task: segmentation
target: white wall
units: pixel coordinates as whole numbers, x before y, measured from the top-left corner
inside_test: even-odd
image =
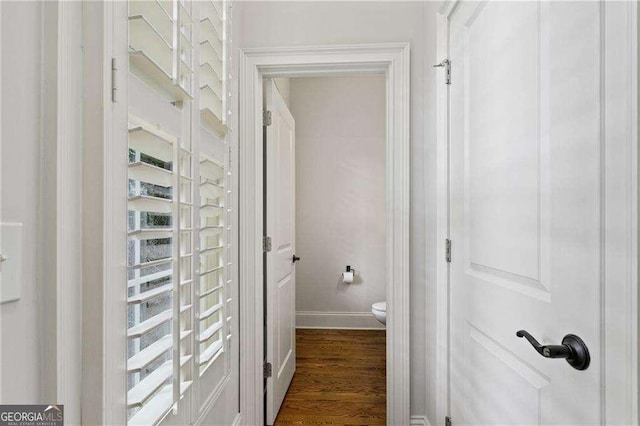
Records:
[[[20,300],[0,305],[0,404],[25,404],[41,402],[40,387],[39,303],[38,298],[37,273],[39,262],[37,255],[39,224],[39,187],[41,160],[40,142],[41,94],[40,90],[41,66],[41,27],[42,5],[38,2],[1,2],[1,50],[2,58],[1,83],[2,161],[0,166],[2,187],[0,219],[2,223],[15,222],[23,224],[23,269]]]
[[[302,258],[296,269],[296,296],[297,326],[364,327],[383,328],[370,313],[372,303],[386,300],[385,217],[385,157],[385,77],[379,76],[317,78],[295,78],[290,81],[290,109],[296,121],[296,254]],[[353,284],[344,284],[340,277],[347,264],[356,269],[356,278]]]
[[[432,424],[440,424],[435,417],[435,347],[425,342],[435,342],[435,272],[435,239],[436,161],[435,94],[437,71],[430,66],[439,61],[435,56],[436,42],[436,13],[440,7],[440,2],[330,2],[316,1],[312,2],[237,2],[236,7],[241,9],[241,38],[238,47],[264,47],[387,42],[411,42],[411,209],[410,213],[411,245],[411,378],[411,416],[426,416]]]

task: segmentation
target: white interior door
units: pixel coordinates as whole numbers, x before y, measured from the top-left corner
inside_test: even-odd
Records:
[[[294,374],[296,366],[295,329],[295,264],[293,260],[295,249],[295,124],[293,118],[272,80],[266,80],[265,85],[265,110],[271,112],[271,125],[267,126],[265,147],[266,163],[266,234],[271,238],[272,248],[266,255],[267,284],[266,289],[267,304],[266,308],[267,360],[272,366],[272,375],[267,381],[267,424],[273,424]]]
[[[600,424],[603,417],[603,316],[604,242],[608,224],[603,214],[615,194],[603,194],[606,171],[627,167],[625,160],[603,167],[602,140],[602,6],[597,2],[459,2],[449,21],[452,80],[450,90],[450,237],[452,241],[450,357],[450,410],[454,424],[574,424]],[[544,358],[527,341],[516,336],[517,330],[526,330],[543,344],[560,345],[565,335],[572,333],[582,338],[590,350],[591,364],[584,372],[574,369],[565,360]]]

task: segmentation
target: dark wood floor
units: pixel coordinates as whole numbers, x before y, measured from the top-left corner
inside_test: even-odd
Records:
[[[296,331],[297,355],[297,369],[274,426],[294,425],[384,425],[386,421],[386,339],[384,330],[328,330],[305,329]]]

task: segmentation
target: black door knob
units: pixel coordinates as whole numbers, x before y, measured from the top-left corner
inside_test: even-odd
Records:
[[[294,254],[292,258],[292,262],[294,263],[300,260],[300,257],[299,257]]]
[[[574,368],[578,370],[585,370],[589,367],[590,361],[589,349],[581,338],[572,334],[567,334],[563,339],[561,345],[542,345],[532,336],[526,330],[519,330],[516,334],[517,337],[525,337],[538,353],[544,357],[549,358],[564,358]]]

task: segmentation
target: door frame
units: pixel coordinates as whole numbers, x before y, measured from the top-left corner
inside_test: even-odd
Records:
[[[600,312],[602,348],[600,353],[592,354],[592,365],[600,367],[602,424],[636,424],[638,420],[638,266],[638,119],[638,13],[640,9],[635,2],[610,2],[600,1],[600,19],[601,119],[601,196],[605,199],[601,204],[601,278],[600,293],[604,302]],[[450,414],[449,380],[450,376],[450,264],[445,261],[445,241],[450,235],[449,104],[449,86],[438,80],[437,93],[437,216],[436,351],[436,410],[437,422]],[[437,62],[449,57],[449,20],[457,8],[458,0],[445,1],[437,16]],[[624,344],[623,350],[615,350],[608,342],[615,342],[617,348]],[[626,168],[614,166],[626,159]],[[619,386],[628,378],[627,387]]]
[[[240,257],[240,375],[242,424],[257,425],[263,423],[263,297],[263,195],[262,100],[263,78],[381,74],[386,75],[387,106],[386,111],[386,206],[387,294],[387,424],[409,424],[410,386],[409,358],[410,348],[409,238],[410,116],[410,49],[408,43],[262,48],[242,49],[240,53],[240,76],[239,85],[240,119],[239,124],[240,174]]]

